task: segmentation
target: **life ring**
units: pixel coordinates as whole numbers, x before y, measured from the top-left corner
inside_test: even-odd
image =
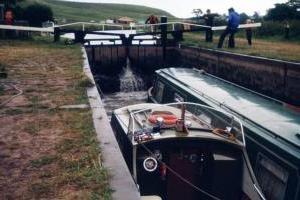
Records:
[[[173,125],[177,123],[175,122],[179,119],[172,113],[167,111],[155,111],[149,116],[148,121],[151,123],[156,124],[157,122],[157,118],[161,117],[162,118],[164,119],[163,123],[166,125]]]

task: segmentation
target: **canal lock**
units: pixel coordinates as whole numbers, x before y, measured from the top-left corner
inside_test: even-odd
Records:
[[[169,57],[163,62],[162,48],[159,46],[135,46],[129,47],[129,53],[127,54],[125,47],[121,45],[110,46],[100,45],[98,46],[87,46],[86,50],[91,68],[94,77],[106,111],[109,117],[110,117],[113,110],[125,106],[141,103],[145,103],[147,100],[147,90],[151,87],[154,73],[154,71],[160,68],[170,66],[174,67],[176,65],[180,62],[174,62],[174,56],[170,56],[172,52],[169,52]]]

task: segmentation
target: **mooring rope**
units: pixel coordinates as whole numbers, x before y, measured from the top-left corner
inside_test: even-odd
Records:
[[[19,92],[19,93],[9,98],[0,104],[0,107],[2,107],[11,101],[15,98],[23,94],[23,90],[19,89],[16,85],[11,84],[7,86],[9,86],[13,87],[13,88]],[[8,84],[3,84],[6,85]]]

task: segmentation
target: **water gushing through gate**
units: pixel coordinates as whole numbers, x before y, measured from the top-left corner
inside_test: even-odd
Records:
[[[142,78],[139,74],[135,73],[130,64],[130,60],[128,58],[126,64],[123,71],[119,76],[120,80],[120,90],[119,92],[109,93],[104,94],[103,102],[107,113],[109,117],[110,117],[113,110],[122,107],[129,105],[131,105],[141,103],[145,103],[147,99],[147,93],[146,89],[147,89],[143,79]]]
[[[138,74],[134,73],[131,67],[129,59],[127,57],[126,66],[123,72],[120,76],[120,92],[125,92],[140,91],[146,88],[143,80]]]

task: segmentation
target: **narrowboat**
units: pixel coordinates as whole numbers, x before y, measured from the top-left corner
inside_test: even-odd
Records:
[[[266,198],[274,200],[300,200],[300,109],[243,87],[214,76],[202,70],[187,68],[167,68],[155,71],[154,86],[148,91],[149,101],[157,103],[166,103],[180,101],[186,101],[198,103],[221,109],[241,119],[244,127],[246,142],[246,147],[248,155],[258,181]]]
[[[143,199],[182,200],[190,200],[209,199],[218,200],[222,199],[227,200],[246,200],[244,199],[260,200],[264,198],[253,172],[245,148],[245,142],[242,124],[239,119],[229,114],[207,106],[194,103],[181,102],[164,105],[160,104],[148,103],[138,104],[117,109],[112,113],[111,123],[124,158]]]

